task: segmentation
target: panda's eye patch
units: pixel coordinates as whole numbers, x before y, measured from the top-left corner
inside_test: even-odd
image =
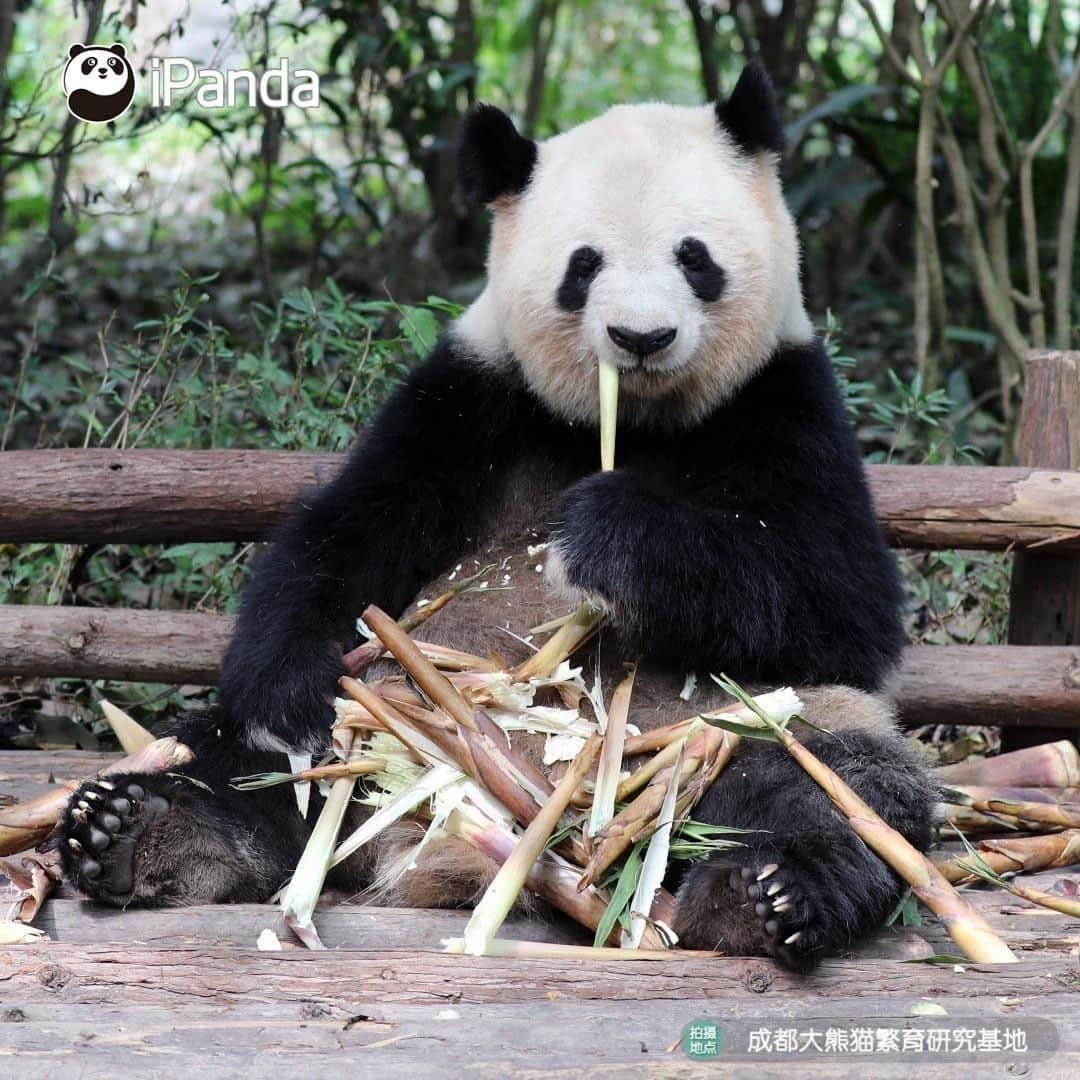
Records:
[[[696,238],[688,237],[680,242],[675,251],[675,255],[692,290],[699,299],[708,302],[717,300],[722,293],[725,283],[725,272],[712,258],[705,244]]]
[[[579,312],[585,307],[589,286],[603,265],[602,254],[592,247],[584,246],[575,250],[570,256],[564,277],[559,287],[556,298],[559,307],[568,312]]]
[[[88,75],[95,69],[97,61],[94,57],[87,57],[82,63],[81,70],[84,75]]]
[[[122,65],[119,59],[113,58],[108,59],[108,65],[114,72],[119,73],[122,69]]]

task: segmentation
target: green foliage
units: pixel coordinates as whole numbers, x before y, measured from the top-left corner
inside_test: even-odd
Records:
[[[259,68],[268,54],[321,72],[323,108],[313,111],[234,108],[207,113],[189,98],[164,115],[137,104],[110,126],[75,125],[65,140],[66,110],[56,87],[66,50],[94,5],[16,4],[0,109],[0,445],[342,450],[447,321],[480,287],[486,219],[465,207],[455,187],[453,149],[460,113],[472,100],[493,100],[539,137],[554,135],[614,104],[651,99],[697,105],[709,80],[727,90],[750,54],[769,65],[786,105],[785,195],[799,223],[811,311],[828,310],[824,339],[867,461],[966,463],[1007,459],[1010,415],[997,334],[985,313],[942,162],[936,159],[935,215],[949,305],[942,378],[930,386],[913,366],[914,167],[919,94],[895,78],[869,22],[854,4],[809,0],[780,21],[765,17],[759,4],[537,0],[372,4],[357,0],[276,0],[222,10],[230,66]],[[233,544],[78,548],[0,545],[0,601],[233,610],[251,547]],[[1065,57],[1076,54],[1077,6],[997,0],[982,26],[979,57],[1001,106],[998,147],[1010,161],[1046,120]],[[945,553],[903,557],[911,635],[927,641],[1001,641],[1009,581],[1005,557]],[[203,6],[159,5],[153,22],[144,4],[106,5],[98,36],[160,55],[189,54],[206,43]],[[1033,162],[1041,284],[1048,298],[1070,130],[1061,124]],[[944,82],[941,99],[982,195],[994,181],[981,158],[978,102],[955,65]],[[174,705],[191,691],[130,685],[108,691],[150,713]],[[1016,182],[1006,191],[1009,255],[1016,282],[1025,282]],[[47,692],[86,707],[100,686],[58,681]],[[922,6],[928,48],[943,34],[932,2]]]

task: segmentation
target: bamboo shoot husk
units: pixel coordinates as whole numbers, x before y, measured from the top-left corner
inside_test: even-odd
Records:
[[[1036,836],[984,840],[977,845],[978,854],[997,874],[1030,873],[1080,864],[1080,829]],[[940,857],[934,860],[942,874],[953,884],[966,883],[976,879],[974,875],[959,865],[970,857],[963,855],[955,857]]]
[[[1022,749],[983,759],[971,759],[938,768],[935,772],[936,779],[948,786],[963,784],[994,786],[1006,785],[1029,787],[1080,787],[1080,752],[1069,739]]]

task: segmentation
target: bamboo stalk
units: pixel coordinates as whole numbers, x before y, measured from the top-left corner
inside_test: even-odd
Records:
[[[990,813],[1005,814],[1016,818],[1024,822],[1067,828],[1080,828],[1080,804],[1070,803],[1016,802],[1005,799],[992,798],[985,800],[977,800],[972,803],[974,809]]]
[[[465,950],[470,955],[483,955],[515,903],[530,869],[542,853],[569,804],[574,790],[592,766],[601,747],[601,739],[593,735],[586,742],[554,790],[518,841],[513,852],[500,869],[475,908],[464,932]]]
[[[474,710],[424,655],[407,633],[398,626],[397,622],[376,606],[370,604],[363,613],[363,620],[380,638],[401,665],[414,679],[431,701],[449,715],[465,730],[476,730]]]
[[[1080,918],[1080,899],[1055,894],[1032,888],[1014,880],[1003,880],[1003,887],[1009,892],[1018,897],[1033,903],[1076,918]]]
[[[611,362],[601,359],[598,366],[600,410],[601,452],[601,467],[604,472],[614,470],[618,402],[619,380],[618,368]]]
[[[953,799],[953,792],[964,796],[964,801],[973,806],[980,804],[984,805],[992,801],[1020,804],[1033,803],[1064,806],[1074,805],[1080,802],[1080,787],[1062,788],[1001,786],[997,785],[951,784],[946,787],[945,798]]]
[[[66,807],[71,795],[83,781],[67,781],[55,789],[33,799],[13,805],[0,812],[0,855],[11,855],[35,846],[49,836]],[[191,749],[171,736],[155,741],[120,760],[109,764],[94,775],[101,776],[119,772],[139,772],[146,773],[167,772],[193,761]]]

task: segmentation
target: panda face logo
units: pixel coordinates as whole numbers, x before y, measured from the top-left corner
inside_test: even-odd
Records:
[[[128,108],[134,95],[135,77],[122,45],[116,42],[110,46],[87,46],[77,42],[70,47],[66,66],[63,75],[63,87],[70,113],[81,120],[92,123],[105,123],[116,119]]]

